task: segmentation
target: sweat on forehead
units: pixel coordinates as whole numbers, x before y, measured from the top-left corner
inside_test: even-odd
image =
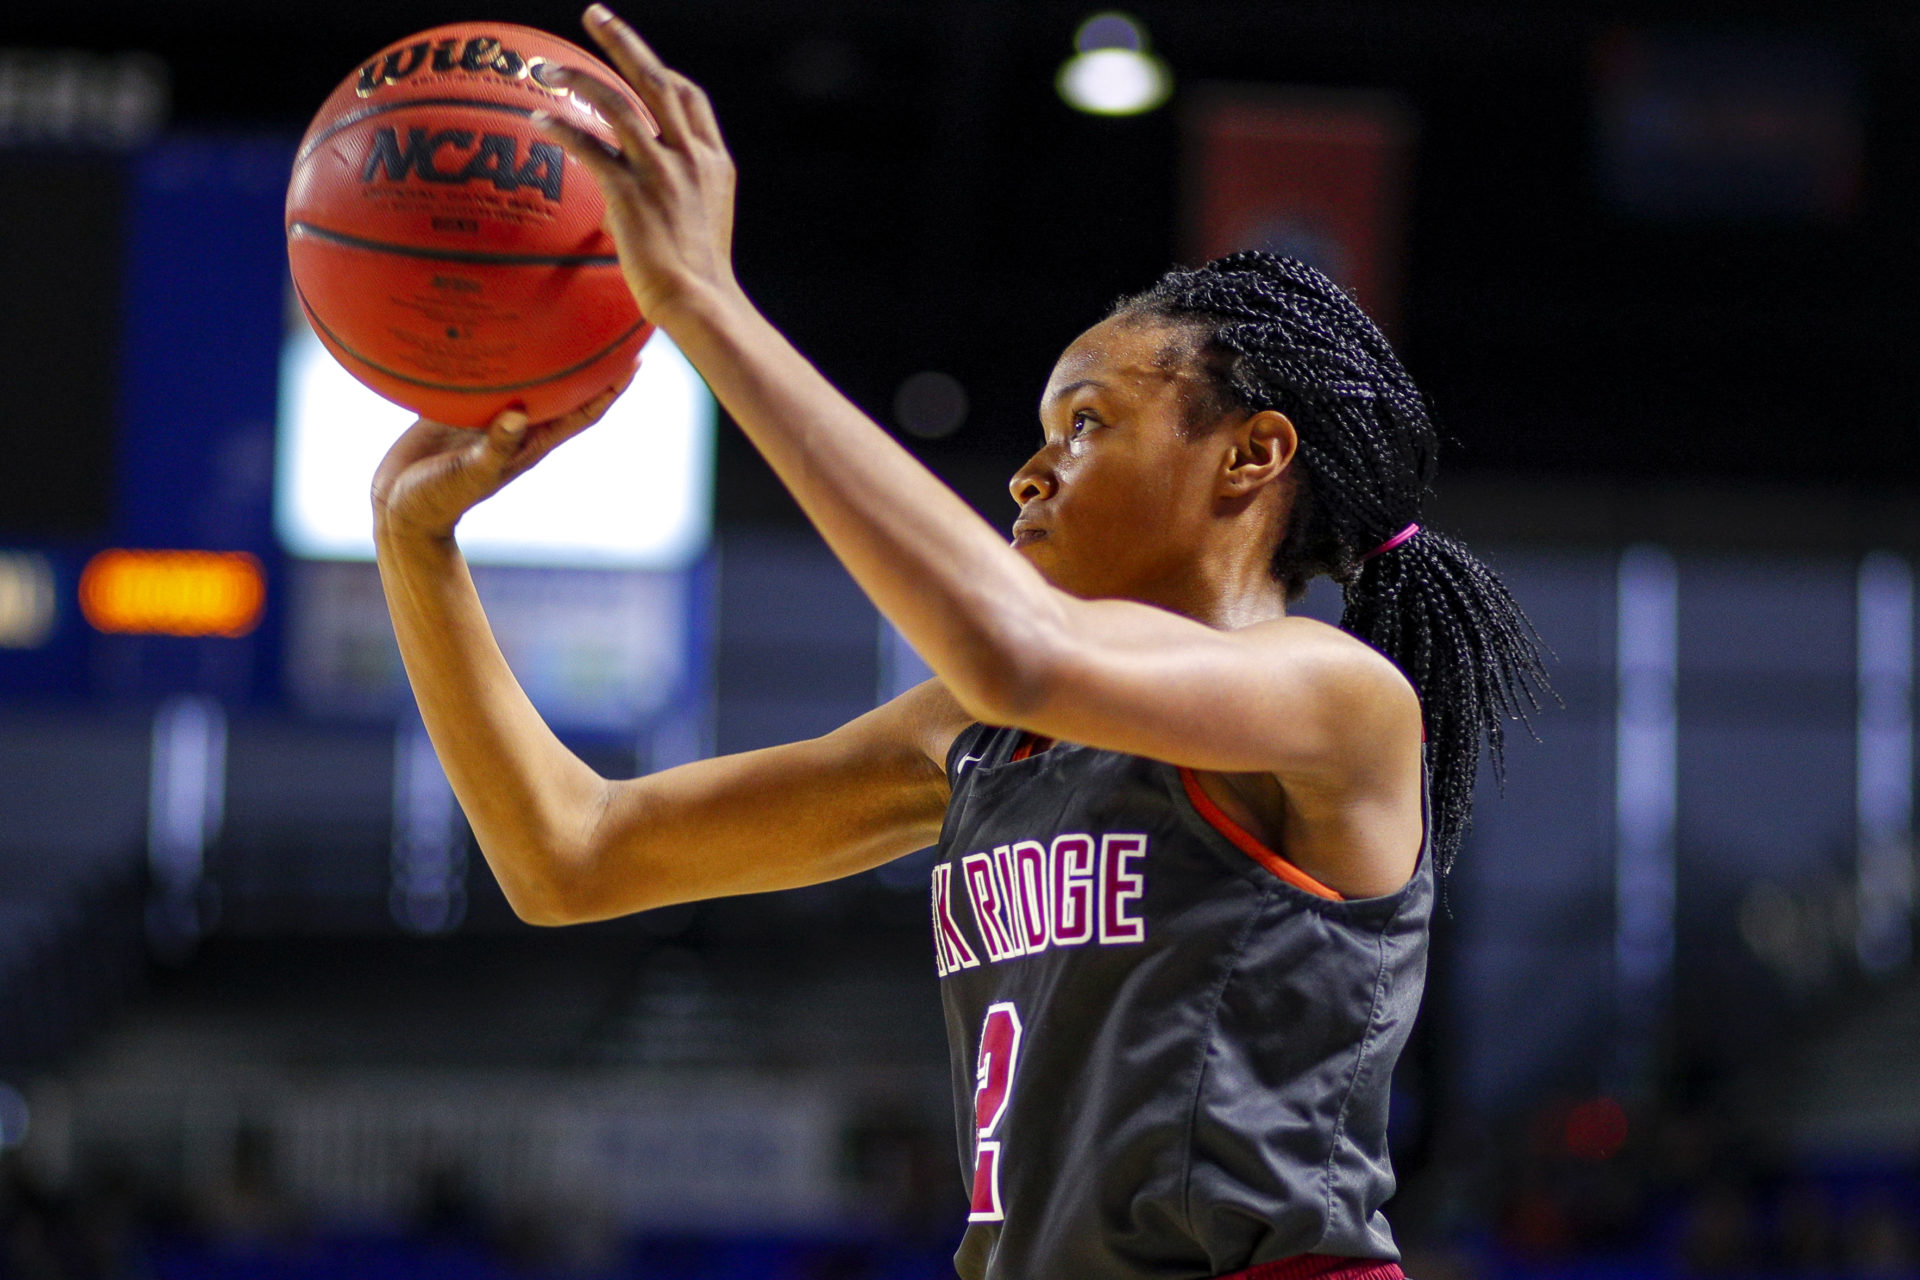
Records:
[[[1155,367],[1180,376],[1193,376],[1197,370],[1202,347],[1202,336],[1195,326],[1139,313],[1122,313],[1114,319],[1135,332],[1149,337],[1155,348],[1152,360]]]
[[[1045,404],[1090,381],[1114,388],[1160,386],[1170,388],[1179,403],[1185,429],[1198,430],[1215,422],[1234,402],[1218,385],[1204,358],[1205,334],[1198,326],[1146,312],[1122,310],[1087,330],[1063,353],[1050,378]]]

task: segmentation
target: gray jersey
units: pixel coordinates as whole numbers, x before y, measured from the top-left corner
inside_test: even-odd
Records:
[[[1263,847],[1211,804],[1189,771],[1152,760],[1065,743],[1017,760],[1021,732],[975,725],[960,733],[947,759],[952,792],[933,875],[933,931],[950,1041],[963,1175],[972,1193],[969,1225],[955,1262],[964,1280],[1179,1280],[1216,1276],[1303,1254],[1393,1261],[1399,1254],[1380,1207],[1394,1189],[1386,1138],[1390,1078],[1421,1001],[1433,885],[1428,849],[1407,886],[1383,897],[1341,902]]]

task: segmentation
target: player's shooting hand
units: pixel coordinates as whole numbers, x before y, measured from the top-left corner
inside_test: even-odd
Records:
[[[448,538],[462,515],[540,461],[555,448],[598,421],[625,387],[608,390],[567,415],[531,424],[523,413],[508,411],[496,418],[483,433],[420,418],[395,442],[375,472],[371,491],[377,537],[400,535]]]
[[[558,72],[555,79],[609,123],[618,142],[614,152],[584,130],[553,115],[537,116],[540,127],[592,174],[607,201],[605,228],[615,241],[626,279],[644,316],[664,324],[676,304],[704,292],[736,290],[730,259],[736,173],[705,92],[685,76],[666,67],[630,26],[597,3],[585,12],[584,25],[645,106],[642,112],[614,88],[579,70]]]

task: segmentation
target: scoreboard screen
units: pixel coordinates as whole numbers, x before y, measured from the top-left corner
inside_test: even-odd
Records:
[[[656,332],[645,349],[640,374],[604,418],[460,521],[460,545],[469,562],[563,567],[679,569],[704,553],[709,533],[714,402],[701,379],[663,332]],[[352,378],[301,321],[290,331],[282,359],[275,506],[276,531],[287,552],[304,558],[371,559],[373,554],[367,489],[377,463],[415,415],[383,399]]]
[[[369,485],[376,462],[412,418],[351,380],[289,310],[283,205],[295,140],[287,137],[171,134],[128,152],[82,155],[21,153],[8,161],[44,169],[59,208],[0,197],[0,264],[16,302],[0,318],[0,364],[12,396],[0,430],[10,461],[0,478],[0,698],[142,705],[183,692],[327,719],[405,717],[411,705],[371,558]],[[708,667],[714,403],[702,380],[664,337],[655,336],[634,386],[607,417],[462,521],[461,538],[509,661],[556,728],[627,736],[699,698]]]

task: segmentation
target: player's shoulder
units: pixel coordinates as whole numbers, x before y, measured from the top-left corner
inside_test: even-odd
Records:
[[[1340,627],[1303,615],[1289,615],[1248,625],[1230,633],[1239,641],[1269,652],[1273,657],[1325,664],[1335,670],[1350,671],[1364,678],[1390,679],[1406,684],[1406,677],[1389,657],[1360,637]]]
[[[1260,667],[1281,679],[1304,683],[1317,700],[1324,698],[1331,714],[1345,715],[1363,710],[1418,724],[1420,713],[1418,694],[1410,678],[1393,660],[1362,638],[1339,627],[1306,616],[1290,615],[1249,625],[1230,634],[1257,653]]]

